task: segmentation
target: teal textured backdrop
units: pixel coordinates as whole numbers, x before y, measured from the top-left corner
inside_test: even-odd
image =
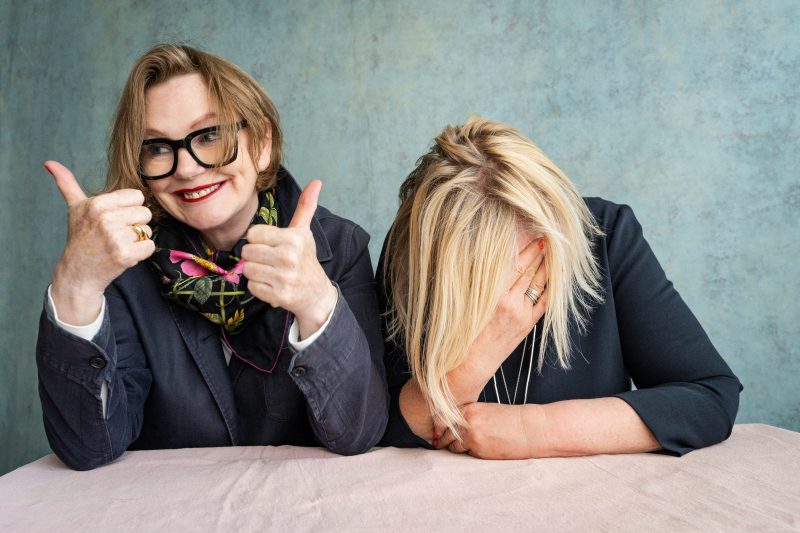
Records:
[[[303,184],[314,177],[326,180],[321,203],[363,225],[372,236],[373,261],[397,206],[397,187],[441,127],[475,113],[512,124],[534,139],[585,193],[632,205],[667,273],[745,385],[738,422],[762,422],[800,431],[800,267],[800,180],[798,173],[800,84],[800,3],[793,0],[761,2],[386,1],[182,1],[80,2],[3,0],[0,9],[2,60],[0,74],[0,246],[3,258],[0,280],[0,474],[47,453],[37,392],[34,349],[43,293],[65,240],[65,205],[40,163],[52,157],[70,166],[86,188],[99,189],[104,175],[104,147],[114,106],[132,62],[153,43],[178,40],[207,49],[242,66],[268,89],[282,115],[287,147],[286,165]]]

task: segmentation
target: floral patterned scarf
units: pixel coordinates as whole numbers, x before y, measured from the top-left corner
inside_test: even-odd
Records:
[[[260,371],[270,373],[280,353],[285,347],[290,317],[286,310],[273,307],[253,296],[247,289],[247,279],[242,274],[245,261],[241,259],[241,249],[247,241],[243,236],[230,251],[217,251],[205,242],[196,230],[170,217],[155,226],[153,238],[157,248],[150,260],[161,276],[163,296],[190,310],[198,312],[207,319],[220,326],[220,336],[231,349],[232,354]],[[278,225],[278,211],[273,193],[269,191],[259,194],[259,208],[251,224]]]

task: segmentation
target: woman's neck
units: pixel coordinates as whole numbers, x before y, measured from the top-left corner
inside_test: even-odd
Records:
[[[225,251],[230,251],[240,239],[244,237],[257,211],[259,204],[258,195],[254,194],[251,200],[241,212],[235,215],[222,226],[201,231],[202,238],[216,250]]]

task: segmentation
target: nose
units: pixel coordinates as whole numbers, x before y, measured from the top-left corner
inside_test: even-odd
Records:
[[[205,171],[205,168],[198,164],[186,148],[182,147],[176,151],[177,165],[174,177],[181,179],[191,179]]]

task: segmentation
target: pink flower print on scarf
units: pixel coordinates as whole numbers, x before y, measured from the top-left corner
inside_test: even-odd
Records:
[[[177,250],[170,250],[169,258],[172,263],[176,263],[180,262],[180,267],[182,272],[191,277],[199,277],[214,273],[220,275],[225,279],[235,284],[239,284],[245,261],[241,260],[229,271],[227,271],[211,261],[199,257],[193,254]]]

